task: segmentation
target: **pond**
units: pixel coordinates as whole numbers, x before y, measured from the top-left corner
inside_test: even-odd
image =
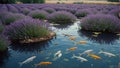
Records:
[[[91,32],[85,31],[80,31],[78,27],[79,20],[76,23],[68,25],[64,25],[64,26],[57,25],[54,27],[51,28],[57,33],[56,37],[48,41],[43,42],[34,44],[13,44],[9,45],[9,47],[8,51],[5,52],[0,54],[0,68],[118,68],[118,66],[120,62],[120,40],[119,35],[112,34],[108,33],[101,33],[101,34],[97,36],[95,35]],[[37,56],[36,57],[33,61],[26,63],[21,66],[20,67],[20,62],[22,62],[31,57],[33,56]],[[100,59],[94,59],[96,58],[89,55],[85,54],[82,53],[87,50],[92,50],[92,54],[95,56],[100,57]],[[35,64],[37,64],[40,62],[52,62],[51,64],[47,65],[41,65],[36,67]],[[54,56],[56,52],[61,51],[62,55],[56,58],[55,56]],[[83,62],[85,61],[82,62],[83,59],[77,58],[72,56],[74,55],[78,57],[80,56],[81,53],[81,57],[87,60],[87,61]],[[71,36],[76,38],[74,39],[70,39],[70,37],[68,36],[63,35],[66,34],[73,35]],[[84,41],[87,43],[81,44],[77,44],[75,43],[80,41]],[[111,57],[110,57],[106,54],[107,53],[115,55]],[[105,52],[105,53],[100,53],[101,50]],[[71,49],[69,48],[73,48],[73,51],[72,49]],[[76,46],[76,49],[74,49],[75,48]]]

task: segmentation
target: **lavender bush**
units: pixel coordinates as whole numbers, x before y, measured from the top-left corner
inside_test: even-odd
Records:
[[[8,25],[18,20],[25,18],[26,16],[22,14],[16,13],[17,14],[10,13],[6,15],[2,18],[4,24],[7,25]]]
[[[34,10],[36,11],[31,11],[28,15],[36,19],[46,19],[46,18],[48,14],[46,11],[42,10]]]
[[[1,21],[0,24],[0,34],[1,34],[4,28],[4,27],[3,25]]]
[[[83,9],[76,11],[75,15],[78,17],[78,18],[87,16],[87,15],[92,13],[87,9]]]
[[[43,10],[47,11],[48,13],[52,13],[56,11],[55,9],[48,7],[47,8],[43,8]]]
[[[68,12],[64,11],[57,11],[59,12],[55,12],[51,14],[47,17],[48,21],[61,24],[69,23],[74,22],[77,18],[72,14]]]
[[[81,26],[83,30],[97,31],[101,31],[114,32],[120,32],[120,20],[116,17],[112,15],[111,15],[98,14],[94,15],[90,15],[86,17],[81,20]]]
[[[13,23],[5,28],[4,33],[3,31],[4,35],[5,35],[11,40],[23,40],[27,39],[38,38],[43,37],[48,35],[50,30],[49,27],[50,27],[48,23],[46,22],[41,21],[37,19],[27,18],[20,20]]]
[[[30,9],[26,8],[25,8],[21,10],[23,14],[27,15],[30,11]]]
[[[7,50],[8,43],[6,41],[8,40],[4,40],[6,39],[2,36],[0,36],[0,52],[3,51]]]
[[[114,9],[110,11],[110,14],[114,15],[119,18],[120,18],[120,9],[118,8],[119,9]]]

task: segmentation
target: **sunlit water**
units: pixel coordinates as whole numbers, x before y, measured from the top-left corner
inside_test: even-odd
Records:
[[[91,32],[81,31],[79,30],[78,25],[79,22],[76,22],[76,23],[66,26],[67,25],[60,27],[62,26],[57,26],[52,28],[57,34],[57,36],[51,40],[46,42],[39,43],[26,45],[27,44],[11,44],[9,47],[8,51],[2,54],[0,54],[0,68],[35,68],[35,65],[33,65],[43,61],[48,61],[53,63],[51,64],[46,66],[42,65],[37,67],[38,68],[118,68],[118,65],[120,61],[120,41],[119,36],[113,34],[105,33],[100,34],[98,37],[94,37],[92,33]],[[97,60],[92,58],[86,54],[85,54],[81,56],[85,58],[89,61],[85,62],[81,62],[81,61],[71,57],[75,54],[77,56],[79,56],[79,53],[81,53],[85,51],[86,50],[87,50],[91,49],[93,50],[93,54],[100,56],[102,59]],[[32,62],[24,64],[21,66],[18,64],[21,62],[32,56],[36,56],[36,57]],[[101,50],[112,53],[116,55],[115,57],[109,57],[103,54],[99,54],[100,50]],[[56,59],[55,60],[54,54],[60,50],[62,51],[62,55],[60,58]],[[72,35],[78,38],[75,39],[77,40],[70,40],[69,37],[63,35],[63,33]],[[80,41],[83,40],[87,41],[87,44],[77,44],[77,45],[74,43]],[[77,49],[73,51],[68,51],[67,49],[72,47],[77,47]]]

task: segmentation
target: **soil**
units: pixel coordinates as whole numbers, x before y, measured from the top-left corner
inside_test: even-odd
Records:
[[[18,41],[21,43],[34,43],[44,41],[46,41],[53,38],[53,37],[57,35],[53,32],[50,32],[49,35],[44,37],[38,38],[26,39],[27,40]]]

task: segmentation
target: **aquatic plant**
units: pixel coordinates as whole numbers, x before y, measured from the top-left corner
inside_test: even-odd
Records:
[[[88,9],[83,9],[76,11],[75,15],[79,18],[82,17],[84,17],[91,13]]]
[[[5,25],[8,25],[18,20],[25,18],[26,16],[22,14],[16,13],[17,14],[10,13],[8,14],[4,16],[3,16],[2,20]]]
[[[47,17],[48,21],[61,24],[69,23],[74,22],[77,18],[72,14],[68,12],[64,11],[57,11],[59,12],[55,12],[51,14]]]
[[[48,14],[46,11],[42,10],[33,10],[35,11],[31,11],[28,15],[36,19],[46,19],[46,18]]]
[[[7,48],[8,43],[6,41],[1,35],[0,37],[0,52],[3,51],[5,51]]]
[[[38,20],[30,18],[24,18],[26,19],[21,19],[23,20],[16,21],[5,28],[4,32],[3,32],[5,35],[6,36],[11,40],[21,40],[30,39],[44,37],[48,35],[51,30],[48,28],[50,28],[49,23],[41,21],[37,19]]]
[[[56,11],[55,9],[48,7],[47,8],[43,8],[43,10],[47,11],[48,13],[52,13]]]
[[[94,15],[90,15],[82,19],[81,22],[80,26],[81,26],[83,30],[97,31],[101,31],[114,32],[120,32],[120,26],[119,28],[120,24],[120,20],[116,17],[112,15],[98,14]]]

